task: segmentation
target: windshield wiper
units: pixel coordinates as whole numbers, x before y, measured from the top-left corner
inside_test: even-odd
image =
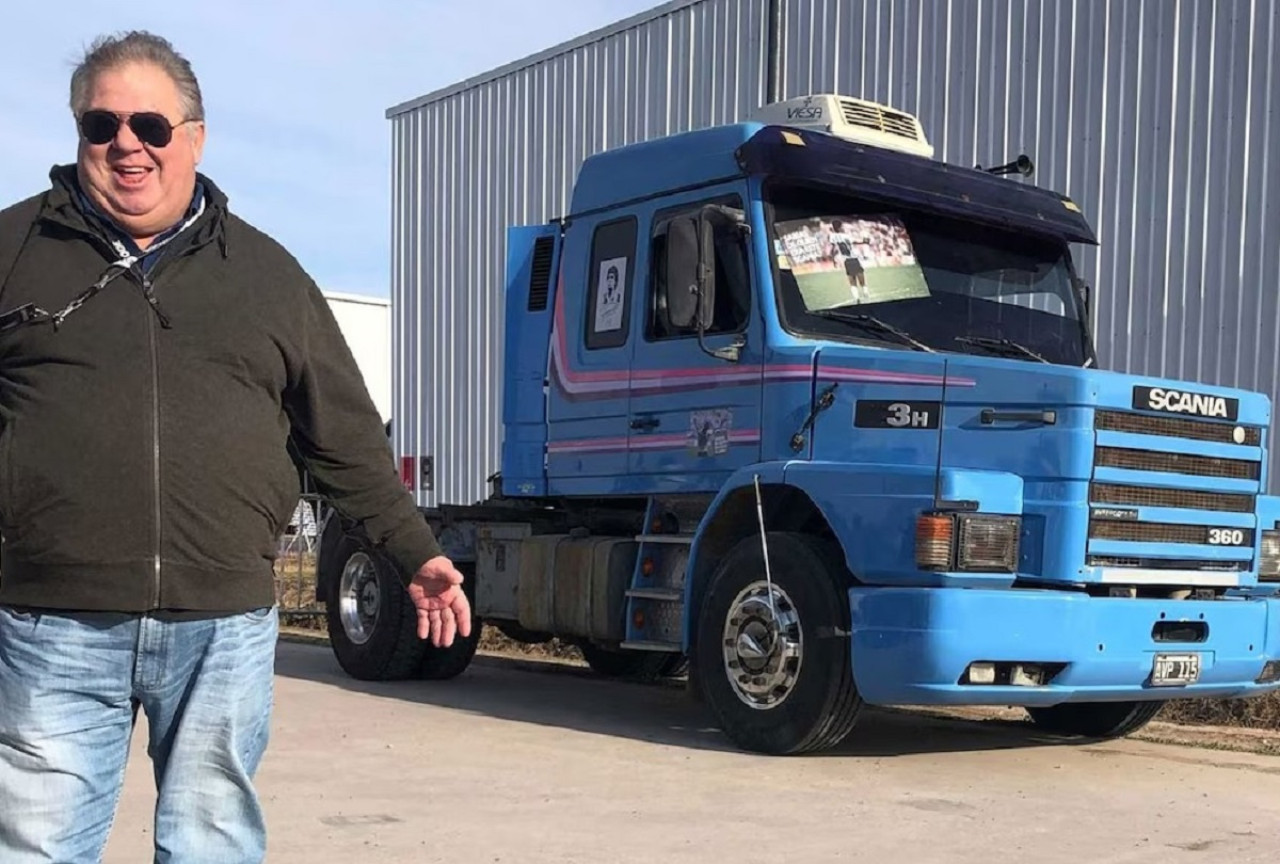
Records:
[[[1026,356],[1043,363],[1050,363],[1046,358],[1023,345],[1007,338],[998,338],[967,336],[955,337],[955,340],[963,343],[976,345],[994,350],[1001,351],[1007,356],[1012,352],[1016,355]]]
[[[866,329],[881,333],[888,333],[911,345],[928,352],[935,352],[935,350],[899,328],[871,315],[850,312],[839,308],[825,308],[810,311],[810,314],[842,321],[862,326]]]

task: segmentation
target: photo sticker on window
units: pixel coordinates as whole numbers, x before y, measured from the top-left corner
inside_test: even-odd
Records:
[[[779,238],[806,305],[810,310],[929,296],[929,291],[905,225],[895,215],[808,218],[778,223]]]
[[[597,282],[594,329],[597,332],[615,331],[621,328],[625,301],[625,278],[627,270],[627,257],[618,257],[604,260],[600,263]]]

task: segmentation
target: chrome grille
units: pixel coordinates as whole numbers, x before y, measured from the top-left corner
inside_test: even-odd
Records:
[[[1096,414],[1096,426],[1098,430],[1148,435],[1183,438],[1192,440],[1252,446],[1261,446],[1262,430],[1257,427],[1208,422],[1179,418],[1154,416],[1102,410]],[[1235,428],[1241,428],[1244,441],[1235,441]]]
[[[1231,479],[1256,480],[1260,478],[1260,462],[1188,454],[1107,447],[1099,447],[1096,451],[1095,464],[1099,466],[1154,472],[1163,472]]]

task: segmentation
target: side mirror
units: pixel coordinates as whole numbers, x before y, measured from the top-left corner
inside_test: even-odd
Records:
[[[666,273],[665,288],[667,309],[671,323],[678,328],[696,327],[701,334],[711,324],[715,292],[715,259],[713,225],[709,220],[700,216],[683,216],[673,219],[668,225],[666,239]]]

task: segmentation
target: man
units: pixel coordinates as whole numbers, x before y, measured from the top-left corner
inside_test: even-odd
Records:
[[[855,250],[853,236],[846,231],[842,220],[834,220],[828,240],[836,266],[843,267],[850,290],[851,298],[856,302],[865,302],[867,298],[865,270]]]
[[[166,41],[142,32],[96,41],[72,76],[70,104],[79,132],[77,164],[53,168],[50,189],[0,212],[0,699],[0,863],[97,861],[113,819],[136,710],[146,711],[158,797],[154,833],[157,862],[260,861],[266,836],[252,780],[268,739],[277,620],[272,565],[276,541],[298,499],[298,472],[286,449],[291,439],[318,487],[399,565],[419,615],[419,636],[442,646],[470,633],[471,613],[457,573],[399,482],[381,422],[324,298],[288,252],[230,212],[225,195],[196,169],[206,137],[200,89],[189,65]]]

